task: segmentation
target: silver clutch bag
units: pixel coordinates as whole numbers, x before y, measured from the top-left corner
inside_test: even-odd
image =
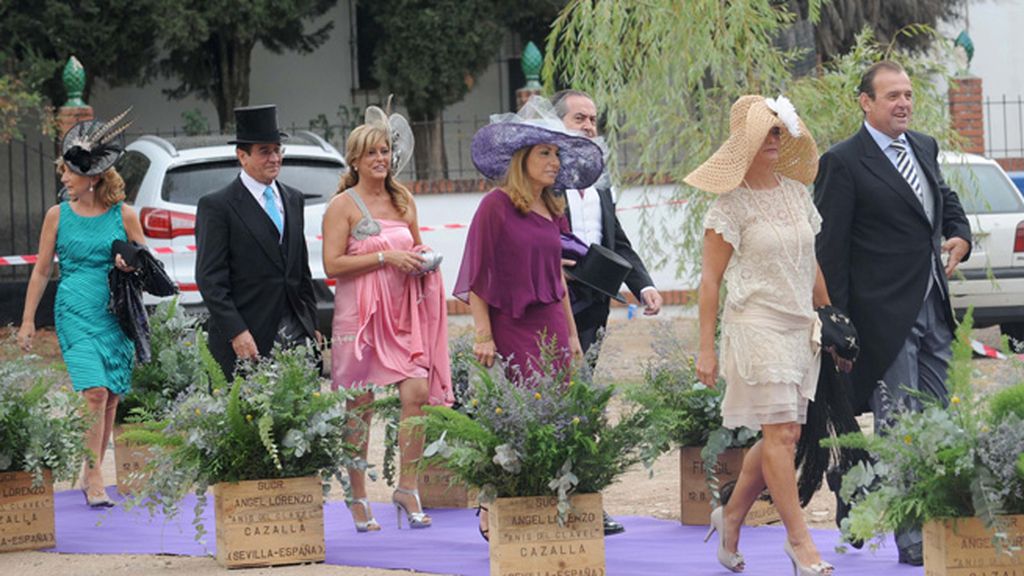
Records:
[[[420,253],[420,256],[424,259],[419,270],[415,275],[423,275],[435,271],[440,265],[443,259],[443,255],[440,252],[428,251]]]

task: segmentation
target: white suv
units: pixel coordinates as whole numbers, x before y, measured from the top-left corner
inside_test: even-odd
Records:
[[[238,175],[240,168],[233,145],[226,144],[230,136],[164,137],[145,135],[131,142],[116,167],[125,180],[127,199],[138,210],[146,241],[181,290],[180,301],[191,310],[205,310],[194,279],[196,241],[194,234],[196,207],[201,196],[225,187]],[[318,324],[322,333],[330,334],[330,320],[333,309],[333,295],[325,278],[322,265],[321,223],[326,203],[335,193],[341,175],[346,169],[343,158],[335,148],[314,133],[302,131],[294,134],[284,144],[285,154],[279,180],[303,192],[305,199],[305,233],[318,305]]]
[[[950,282],[952,302],[958,315],[962,315],[969,306],[974,306],[974,325],[981,327],[999,324],[1002,332],[1017,341],[1018,351],[1024,344],[1024,199],[998,163],[977,155],[944,153],[940,158],[943,174],[947,182],[958,194],[970,221],[973,238],[973,247],[970,259],[958,267],[958,272]]]

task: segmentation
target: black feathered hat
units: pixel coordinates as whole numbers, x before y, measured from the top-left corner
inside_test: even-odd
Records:
[[[82,121],[74,125],[65,135],[62,142],[61,153],[66,167],[76,174],[87,176],[97,176],[112,167],[124,151],[124,140],[123,133],[131,124],[131,120],[124,121],[131,109],[130,107],[105,123],[98,119]]]

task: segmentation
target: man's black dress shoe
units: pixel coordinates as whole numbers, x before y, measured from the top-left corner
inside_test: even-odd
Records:
[[[899,563],[914,566],[923,566],[924,563],[922,543],[917,543],[904,548],[900,548],[898,552],[898,559]]]
[[[603,521],[604,535],[608,536],[622,533],[625,531],[625,527],[620,523],[611,518],[606,512],[603,512]]]

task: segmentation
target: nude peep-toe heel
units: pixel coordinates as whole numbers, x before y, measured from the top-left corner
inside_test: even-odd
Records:
[[[745,567],[745,563],[742,554],[727,551],[725,547],[724,530],[724,510],[721,506],[714,509],[710,515],[709,524],[709,529],[704,539],[705,544],[716,531],[719,533],[719,542],[717,550],[717,558],[721,565],[735,574],[743,571]]]
[[[784,546],[784,551],[791,561],[793,566],[793,572],[794,576],[829,576],[833,574],[834,568],[830,563],[823,560],[810,566],[806,566],[800,563],[797,558],[794,550],[787,539]]]

